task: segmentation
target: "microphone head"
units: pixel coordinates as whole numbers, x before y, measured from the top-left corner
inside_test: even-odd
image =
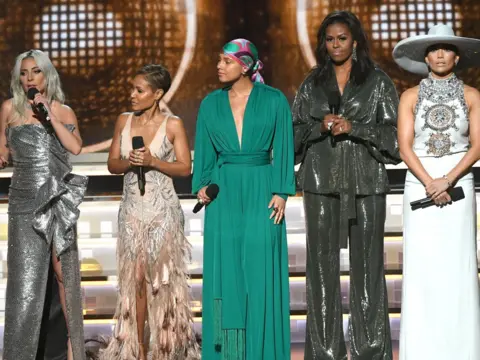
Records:
[[[219,192],[219,186],[216,184],[211,184],[207,187],[206,191],[206,195],[213,201],[217,196]]]
[[[338,112],[340,107],[341,98],[340,95],[338,91],[333,91],[328,94],[328,100],[330,112],[335,115],[339,113]]]
[[[32,100],[34,99],[36,94],[40,92],[39,91],[37,88],[29,88],[27,94],[28,99]]]
[[[465,196],[462,186],[453,188],[449,191],[448,192],[452,200],[453,201],[457,201],[465,198]]]
[[[144,147],[144,143],[143,138],[142,136],[136,136],[132,137],[132,147],[135,151],[135,149],[139,149]]]

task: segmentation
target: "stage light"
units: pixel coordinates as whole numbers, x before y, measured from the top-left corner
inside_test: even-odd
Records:
[[[43,13],[37,17],[35,27],[39,31],[34,36],[36,48],[40,48],[51,55],[55,65],[63,67],[63,71],[74,74],[85,72],[85,66],[102,67],[111,60],[115,53],[113,49],[123,47],[123,23],[117,19],[111,7],[100,3],[94,3],[86,4],[72,1],[67,4],[54,4],[43,8]],[[88,53],[79,51],[84,49],[92,49]],[[89,61],[79,61],[81,57]]]

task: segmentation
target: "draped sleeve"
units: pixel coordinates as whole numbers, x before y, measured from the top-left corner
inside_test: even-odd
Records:
[[[197,119],[196,130],[194,154],[193,172],[192,189],[193,193],[197,193],[200,189],[211,184],[212,174],[217,162],[217,154],[209,134],[207,123],[208,103],[204,100],[200,107]]]
[[[313,76],[311,73],[304,81],[298,90],[292,107],[292,111],[294,134],[295,165],[302,162],[305,156],[307,150],[310,143],[323,140],[328,136],[326,134],[321,132],[321,121],[315,120],[315,118],[311,116],[312,108],[312,94],[315,92],[312,90],[313,84]]]
[[[397,164],[401,162],[399,151],[397,136],[397,112],[399,100],[397,92],[393,83],[389,77],[384,74],[374,90],[377,92],[376,96],[378,97],[375,122],[365,124],[352,122],[352,130],[349,135],[362,141],[369,151],[372,156],[378,161],[384,164]]]
[[[295,195],[296,191],[295,187],[294,166],[294,143],[291,111],[287,100],[283,94],[280,94],[278,101],[277,108],[275,128],[273,143],[273,182],[272,193],[281,197],[286,200],[289,195]]]

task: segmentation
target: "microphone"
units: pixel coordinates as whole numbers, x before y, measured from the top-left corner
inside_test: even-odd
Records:
[[[47,121],[51,121],[49,114],[47,109],[43,103],[37,103],[39,104],[34,104],[35,108],[40,112],[45,119]],[[39,90],[36,88],[30,88],[27,93],[28,100],[29,99],[33,101],[37,93],[39,93]]]
[[[417,209],[424,208],[434,205],[435,205],[435,201],[428,197],[422,199],[411,202],[410,204],[412,211]],[[451,189],[447,190],[447,192],[450,196],[453,202],[466,198],[462,187],[456,187]]]
[[[341,99],[340,95],[338,91],[333,91],[329,93],[328,98],[330,113],[334,115],[338,115],[339,110],[341,101]],[[330,142],[332,147],[336,147],[336,142],[335,138],[331,133],[331,129],[330,131]]]
[[[145,177],[144,170],[142,166],[138,166],[137,169],[138,181],[138,185],[140,192],[141,196],[143,196],[145,192]],[[139,149],[144,147],[144,143],[143,138],[142,136],[135,136],[133,137],[132,138],[132,147],[134,150]]]
[[[219,186],[216,184],[211,184],[207,187],[206,191],[206,195],[211,199],[211,201],[215,200],[219,192]],[[203,208],[204,204],[204,203],[199,202],[198,201],[193,210],[193,213],[197,213],[198,212]]]

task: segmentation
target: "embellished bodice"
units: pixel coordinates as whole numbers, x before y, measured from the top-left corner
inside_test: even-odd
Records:
[[[417,104],[415,110],[415,135],[413,147],[415,153],[420,157],[432,156],[437,157],[467,151],[469,147],[469,133],[468,110],[464,96],[464,83],[453,74],[453,75],[446,79],[434,79],[430,73],[429,77],[421,81],[418,96]]]
[[[138,187],[138,177],[136,171],[133,169],[125,173],[122,202],[122,206],[131,206],[140,209],[137,204],[141,203],[142,216],[144,220],[152,218],[156,216],[166,199],[170,199],[172,206],[179,206],[179,201],[173,185],[173,181],[171,177],[157,170],[146,168],[145,175],[145,194],[141,197]],[[146,144],[153,156],[166,162],[173,162],[175,157],[173,145],[168,138],[166,133],[167,123],[170,116],[166,116],[165,119],[159,127],[150,144]],[[127,159],[132,148],[131,131],[132,113],[129,117],[121,134],[120,146],[122,159]]]

